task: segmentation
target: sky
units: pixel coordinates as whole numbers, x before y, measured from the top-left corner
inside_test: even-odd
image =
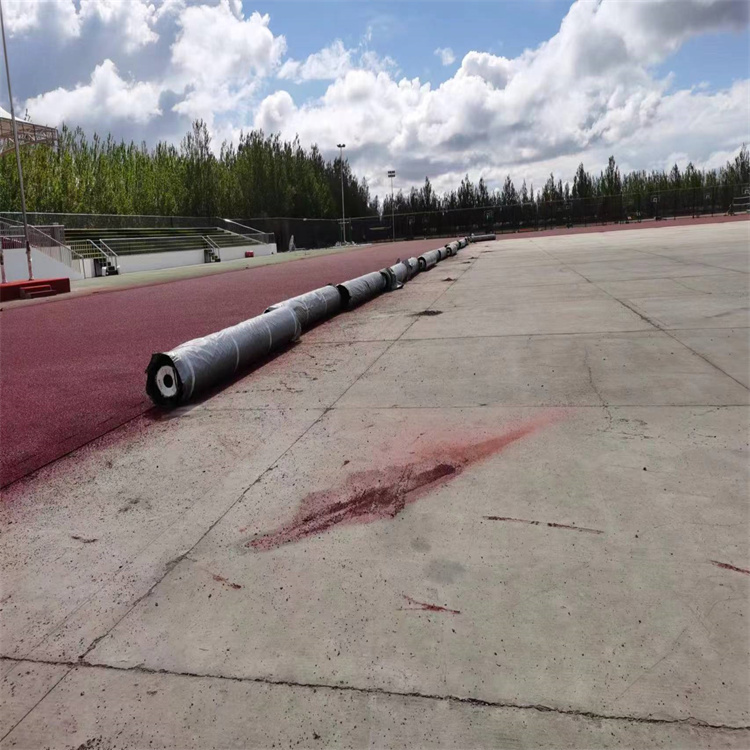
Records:
[[[720,166],[750,140],[750,4],[745,0],[576,0],[384,2],[373,0],[1,0],[4,8],[16,108],[37,123],[58,126],[63,123],[154,145],[159,139],[178,143],[196,117],[207,121],[216,148],[253,128],[318,145],[325,157],[335,157],[340,141],[355,172],[366,177],[374,193],[388,192],[387,169],[397,170],[396,185],[406,188],[428,177],[439,192],[456,187],[465,174],[499,188],[506,176],[541,187],[550,172],[568,182],[580,162],[598,172],[613,153],[622,169],[667,169],[673,165]],[[7,90],[0,85],[0,107],[8,108]]]

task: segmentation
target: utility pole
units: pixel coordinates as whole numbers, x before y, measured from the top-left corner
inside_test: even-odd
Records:
[[[392,241],[396,242],[395,241],[395,212],[394,195],[393,180],[396,176],[395,170],[389,170],[387,174],[391,181],[391,197],[392,201],[391,205],[392,211]]]
[[[17,125],[15,115],[7,48],[7,44],[5,36],[2,1],[0,0],[0,35],[2,39],[6,72],[12,124],[20,192],[22,214],[29,280],[33,280],[31,249],[29,238],[29,232],[26,212],[25,197]],[[5,268],[3,264],[2,270],[4,283]]]
[[[336,145],[340,150],[340,162],[341,178],[342,212],[342,231],[343,243],[345,244],[346,240],[345,235],[345,216],[344,193],[344,182],[343,159],[343,149],[345,148],[345,144],[341,143]]]

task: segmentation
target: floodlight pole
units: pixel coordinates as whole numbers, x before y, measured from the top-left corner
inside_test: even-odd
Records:
[[[22,214],[29,280],[33,280],[32,260],[26,209],[19,141],[18,136],[17,124],[15,116],[7,49],[7,44],[5,35],[2,4],[2,0],[0,0],[0,35],[2,39],[6,72],[12,124],[20,192]],[[3,262],[2,267],[3,282],[5,282],[5,271]]]
[[[346,241],[345,236],[345,216],[344,193],[344,183],[343,160],[343,149],[345,148],[345,144],[341,143],[336,145],[340,150],[340,160],[341,182],[342,208],[342,231],[343,245]]]
[[[388,170],[388,176],[391,181],[391,197],[392,201],[391,205],[392,209],[392,241],[395,242],[395,211],[394,196],[393,179],[396,175],[395,170]]]

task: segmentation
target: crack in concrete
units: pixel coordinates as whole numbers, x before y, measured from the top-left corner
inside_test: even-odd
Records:
[[[587,346],[584,346],[584,364],[588,373],[588,379],[592,389],[601,403],[607,417],[608,425],[602,432],[607,432],[611,430],[613,425],[613,417],[609,405],[604,398],[594,380],[591,366],[589,360],[589,351]]]
[[[370,695],[379,695],[394,698],[414,698],[464,704],[478,707],[510,709],[575,716],[596,721],[608,720],[653,725],[686,725],[733,732],[750,730],[750,725],[713,724],[694,717],[678,718],[661,718],[601,713],[537,703],[516,703],[505,701],[494,701],[462,696],[433,694],[414,691],[395,691],[382,688],[339,685],[320,683],[298,682],[291,680],[276,680],[266,677],[240,677],[210,673],[203,673],[151,668],[141,665],[127,666],[117,666],[101,663],[22,659],[0,656],[0,661],[42,664],[56,666],[68,666],[72,668],[43,696],[46,697],[72,669],[94,669],[141,674],[225,680],[242,683],[252,683],[293,688],[323,690]]]
[[[746,390],[750,390],[747,385],[735,378],[708,358],[697,351],[672,334],[670,330],[638,310],[635,306],[628,303],[607,291],[575,268],[567,264],[543,248],[541,249],[544,253],[558,262],[562,266],[566,268],[582,278],[588,283],[606,294],[612,299],[636,315],[642,320],[677,343],[739,385]]]

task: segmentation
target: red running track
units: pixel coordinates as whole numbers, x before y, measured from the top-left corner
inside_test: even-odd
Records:
[[[441,241],[434,239],[384,245],[183,280],[98,293],[7,309],[0,314],[0,348],[3,356],[0,371],[0,446],[0,487],[9,484],[147,411],[152,405],[145,392],[145,368],[153,352],[167,350],[190,339],[202,336],[259,314],[271,304],[330,283],[337,283],[394,263],[398,257],[408,257],[439,246]]]
[[[329,283],[337,283],[391,264],[399,257],[409,257],[439,246],[439,239],[387,244],[342,253],[148,286],[96,293],[8,309],[0,313],[0,350],[3,356],[0,371],[0,488],[11,483],[147,411],[152,406],[145,393],[145,368],[153,352],[169,350],[184,341],[216,331],[262,312],[270,304]],[[547,235],[704,223],[690,220],[593,227],[499,236],[509,239]]]

